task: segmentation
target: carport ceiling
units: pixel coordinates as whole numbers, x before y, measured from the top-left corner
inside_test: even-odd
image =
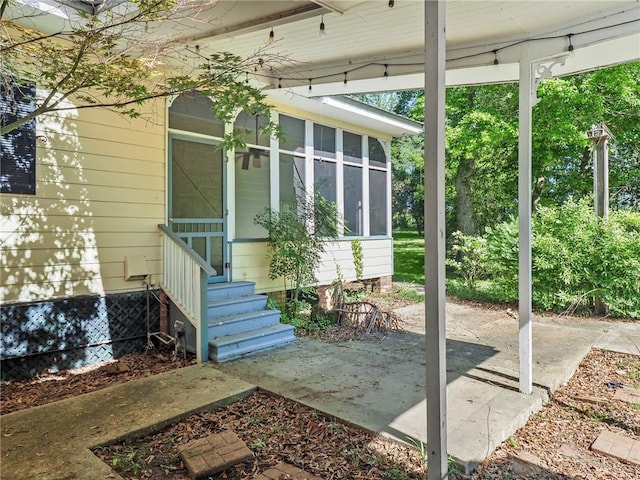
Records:
[[[178,35],[183,41],[198,45],[201,53],[228,51],[242,56],[263,55],[266,60],[255,76],[255,80],[276,87],[308,87],[309,78],[314,86],[322,84],[344,85],[344,72],[347,71],[347,87],[334,92],[317,90],[314,95],[330,93],[348,93],[350,82],[372,79],[377,81],[403,78],[423,71],[424,2],[420,0],[395,0],[392,9],[387,0],[345,1],[341,0],[277,1],[221,0],[202,16],[202,21]],[[518,1],[448,0],[446,25],[448,70],[481,67],[491,69],[493,81],[513,80],[517,70],[509,69],[504,65],[516,64],[526,48],[533,57],[568,51],[571,45],[576,55],[595,45],[610,42],[605,51],[589,52],[589,62],[576,61],[565,73],[593,68],[593,55],[604,56],[596,63],[607,64],[640,59],[640,3],[636,0],[615,1],[611,0]],[[376,89],[393,90],[399,86],[393,80],[386,84],[376,83]],[[325,23],[326,36],[320,37],[320,21]],[[272,28],[274,42],[269,43]]]

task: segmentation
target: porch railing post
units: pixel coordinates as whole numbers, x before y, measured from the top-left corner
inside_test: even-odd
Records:
[[[199,284],[200,314],[199,316],[200,324],[197,330],[197,357],[198,363],[202,363],[208,361],[208,301],[207,303],[208,278],[207,273],[202,270],[199,270],[200,275]]]

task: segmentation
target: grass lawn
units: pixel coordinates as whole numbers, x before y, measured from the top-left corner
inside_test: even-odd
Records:
[[[395,230],[393,233],[394,257],[394,272],[393,281],[399,281],[410,282],[418,284],[424,284],[424,238],[418,235],[415,230]]]

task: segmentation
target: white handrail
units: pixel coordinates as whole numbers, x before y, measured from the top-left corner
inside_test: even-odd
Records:
[[[206,361],[208,357],[207,332],[207,288],[209,275],[216,275],[215,269],[206,263],[189,247],[165,225],[159,224],[159,228],[163,233],[163,254],[164,262],[162,288],[173,302],[182,312],[196,329],[196,354],[198,363]]]

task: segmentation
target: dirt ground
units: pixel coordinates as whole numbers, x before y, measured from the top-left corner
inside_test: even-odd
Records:
[[[127,479],[183,479],[189,477],[177,455],[179,445],[224,429],[234,429],[255,454],[256,459],[215,477],[222,479],[246,479],[280,461],[286,461],[326,479],[423,479],[425,468],[420,445],[398,445],[286,399],[259,392],[224,409],[196,415],[157,434],[98,449],[96,453]],[[459,474],[452,465],[451,479],[640,479],[640,467],[592,452],[590,446],[601,430],[605,430],[640,439],[640,405],[627,403],[614,399],[616,385],[640,388],[640,357],[598,350],[594,350],[583,362],[568,384],[556,391],[551,401],[521,429],[502,445],[470,476]],[[2,387],[2,414],[88,392],[100,388],[191,364],[192,360],[173,360],[170,352],[153,351],[124,357],[113,363],[88,371],[58,374],[27,381],[5,383]]]

